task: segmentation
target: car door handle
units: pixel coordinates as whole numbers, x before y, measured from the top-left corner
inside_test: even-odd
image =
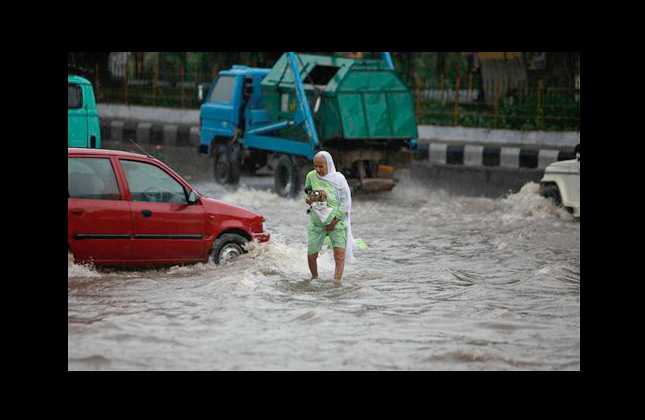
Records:
[[[84,210],[82,209],[72,209],[71,211],[72,215],[77,216],[82,216],[84,212]]]
[[[150,217],[152,216],[152,212],[149,210],[142,210],[141,213],[143,217]]]

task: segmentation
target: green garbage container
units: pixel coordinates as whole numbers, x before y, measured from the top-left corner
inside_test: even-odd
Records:
[[[382,141],[417,138],[417,128],[412,95],[393,69],[388,68],[383,61],[368,59],[352,59],[337,57],[297,54],[296,57],[307,98],[312,109],[319,136],[322,141],[336,141],[349,142],[359,140]],[[262,80],[261,87],[264,105],[270,117],[276,121],[294,118],[296,97],[293,74],[288,62],[287,55],[283,54],[267,76]],[[305,139],[304,130],[290,136]]]

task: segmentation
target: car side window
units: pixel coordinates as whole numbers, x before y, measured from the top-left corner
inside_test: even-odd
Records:
[[[121,165],[125,171],[130,191],[132,197],[132,201],[145,202],[159,202],[175,204],[187,204],[187,198],[185,189],[181,184],[166,172],[155,165],[143,162],[127,160],[121,160]]]
[[[79,198],[105,200],[120,200],[120,194],[114,171],[110,160],[105,158],[68,158],[68,198]]]

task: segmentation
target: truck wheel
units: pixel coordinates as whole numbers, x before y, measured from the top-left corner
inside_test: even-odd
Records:
[[[228,155],[226,151],[226,145],[217,145],[215,151],[213,158],[214,162],[214,171],[215,179],[218,184],[226,184],[228,181],[228,175],[230,171],[229,164]]]
[[[229,183],[232,185],[236,185],[239,183],[241,175],[241,160],[242,155],[241,146],[237,143],[228,146],[229,157],[230,161],[230,174]]]
[[[248,241],[243,237],[237,234],[227,233],[215,240],[212,247],[210,257],[215,264],[220,265],[233,260],[245,253],[244,246]]]
[[[298,169],[290,157],[285,155],[280,158],[274,172],[275,182],[275,188],[278,195],[282,197],[295,197],[297,194],[300,187],[300,177]]]
[[[217,148],[214,158],[214,172],[216,182],[223,185],[228,184],[235,185],[239,182],[240,176],[240,169],[241,153],[240,146],[237,144],[231,146],[227,144],[220,144]]]

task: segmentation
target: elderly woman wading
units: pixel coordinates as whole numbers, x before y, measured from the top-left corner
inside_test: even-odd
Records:
[[[332,209],[323,221],[316,212],[311,212],[311,217],[308,229],[308,263],[313,279],[318,278],[317,261],[318,253],[321,249],[325,238],[329,236],[334,251],[335,269],[334,282],[340,284],[344,269],[345,262],[354,263],[353,248],[354,241],[351,231],[350,215],[351,211],[351,193],[345,177],[336,170],[331,156],[328,152],[322,151],[316,154],[313,161],[315,170],[308,172],[305,181],[305,189],[323,190],[327,197],[327,208]],[[305,197],[307,204],[312,205],[310,198]]]

